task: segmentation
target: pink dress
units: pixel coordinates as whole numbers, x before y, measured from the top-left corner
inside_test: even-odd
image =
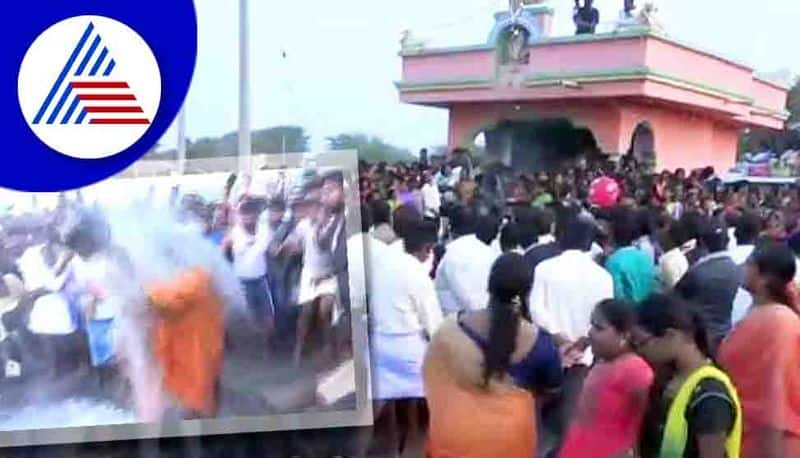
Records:
[[[593,367],[585,381],[581,395],[576,416],[569,430],[560,454],[560,458],[611,457],[635,448],[638,442],[642,419],[646,410],[649,391],[654,379],[653,371],[644,360],[633,354],[628,354],[610,362],[600,362]]]

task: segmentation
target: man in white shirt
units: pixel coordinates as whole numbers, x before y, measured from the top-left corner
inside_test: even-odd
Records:
[[[615,297],[612,276],[594,261],[589,251],[594,234],[594,225],[584,217],[572,216],[565,219],[563,228],[559,230],[559,245],[564,251],[555,257],[543,261],[537,266],[529,302],[531,316],[534,322],[551,333],[565,356],[563,362],[566,368],[564,388],[557,406],[555,434],[563,434],[575,408],[582,384],[593,358],[586,339],[591,326],[591,315],[598,302]]]
[[[433,182],[433,178],[428,170],[423,173],[423,185],[421,189],[423,204],[423,216],[432,219],[438,219],[440,213],[441,201],[440,193],[437,185]]]
[[[374,367],[374,399],[381,400],[423,398],[422,375],[422,365],[427,344],[440,325],[443,319],[432,281],[423,268],[424,263],[430,256],[432,248],[436,241],[436,225],[426,221],[419,221],[405,233],[404,252],[398,252],[388,248],[369,254],[369,259],[380,262],[370,262],[368,285],[371,354]]]
[[[414,229],[422,219],[422,215],[411,205],[402,205],[395,210],[393,214],[393,230],[397,237],[394,241],[388,244],[388,247],[396,253],[403,253],[405,249],[404,239],[408,237],[410,231]],[[429,256],[423,263],[423,268],[428,275],[433,271],[433,256]]]
[[[449,315],[464,310],[479,310],[487,307],[489,301],[488,280],[492,265],[496,260],[500,253],[482,241],[478,239],[476,235],[477,217],[473,211],[464,207],[457,207],[453,213],[451,221],[453,231],[457,238],[448,244],[444,255],[437,268],[435,279],[436,290],[444,314]]]
[[[260,205],[256,200],[246,199],[241,202],[238,212],[237,224],[233,227],[229,236],[223,243],[224,251],[233,264],[233,268],[242,285],[249,309],[264,331],[269,341],[273,332],[275,311],[271,293],[269,289],[267,277],[267,256],[271,237],[266,225],[259,224]]]
[[[755,248],[755,244],[761,232],[761,219],[757,214],[750,212],[746,212],[739,216],[736,222],[734,232],[734,237],[736,241],[736,246],[729,251],[729,255],[733,262],[743,268],[745,264]],[[731,316],[731,324],[734,325],[743,319],[747,314],[753,302],[752,296],[741,284],[737,291],[733,302]]]
[[[761,232],[761,220],[758,215],[750,212],[745,212],[740,216],[736,222],[734,230],[734,237],[736,241],[736,247],[730,250],[729,254],[732,260],[738,265],[743,265],[748,259],[754,250],[756,242]]]
[[[593,260],[588,251],[591,245],[593,229],[591,223],[575,216],[571,223],[566,225],[559,243],[564,250],[560,255],[544,261],[537,266],[530,298],[531,316],[538,325],[548,330],[563,343],[573,343],[587,336],[590,326],[591,313],[600,301],[614,297],[612,276]],[[587,349],[580,363],[588,366],[591,362],[591,354]]]

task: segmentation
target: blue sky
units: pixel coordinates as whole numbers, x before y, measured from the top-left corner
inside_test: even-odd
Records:
[[[400,78],[399,40],[402,30],[409,29],[433,46],[484,43],[493,23],[493,13],[508,7],[507,0],[406,0],[393,2],[358,0],[287,2],[250,0],[251,22],[252,126],[257,128],[280,124],[302,124],[312,136],[312,147],[323,148],[325,137],[342,132],[362,132],[379,135],[391,142],[415,151],[421,147],[444,144],[447,136],[447,116],[445,111],[400,104],[393,83]],[[796,0],[762,0],[756,3],[739,0],[660,0],[661,17],[670,35],[749,63],[764,72],[786,68],[800,74],[800,59],[796,54],[797,20],[800,15],[800,3]],[[190,138],[220,135],[238,128],[238,0],[196,0],[199,25],[199,55],[193,83],[187,101],[187,133]],[[556,9],[554,34],[563,35],[572,33],[571,15],[573,0],[551,0],[547,3]],[[596,0],[603,22],[615,19],[623,0]],[[161,141],[167,146],[175,145],[174,128]]]

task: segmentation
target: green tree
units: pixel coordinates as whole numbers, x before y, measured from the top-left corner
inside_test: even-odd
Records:
[[[416,159],[415,157],[409,150],[392,145],[388,143],[379,137],[358,133],[343,133],[326,139],[331,150],[357,150],[359,160],[372,163],[383,162],[399,162],[412,161]]]

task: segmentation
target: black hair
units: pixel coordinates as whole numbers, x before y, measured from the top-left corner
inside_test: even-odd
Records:
[[[525,248],[529,247],[538,241],[539,235],[535,222],[536,218],[535,214],[536,210],[526,207],[519,207],[514,209],[514,218],[519,229],[519,241],[522,247]]]
[[[786,241],[788,246],[793,252],[796,256],[800,256],[800,232],[795,232],[788,237]]]
[[[647,236],[652,236],[654,232],[654,226],[655,226],[653,214],[651,212],[649,208],[644,208],[637,211],[636,219],[638,223],[637,226],[637,233],[638,237]]]
[[[339,170],[334,170],[327,173],[323,175],[321,182],[331,181],[336,183],[340,186],[343,186],[344,182],[344,174]]]
[[[706,223],[707,217],[696,211],[687,211],[681,218],[680,220],[686,233],[689,238],[688,240],[696,239],[700,238],[701,229]]]
[[[233,187],[236,182],[237,178],[237,174],[235,173],[231,173],[228,177],[226,181],[225,188],[229,192]]]
[[[500,233],[500,244],[501,248],[504,252],[509,251],[519,246],[520,246],[520,229],[516,222],[512,221],[504,225]]]
[[[751,245],[755,243],[761,233],[762,225],[762,221],[758,214],[748,211],[739,216],[736,221],[734,234],[738,245]]]
[[[269,210],[273,211],[277,211],[284,212],[286,209],[286,203],[284,199],[275,197],[270,199],[267,206]]]
[[[569,214],[565,216],[562,229],[559,232],[558,243],[562,250],[572,250],[587,251],[590,249],[596,233],[594,224],[586,217],[579,215]]]
[[[632,245],[638,237],[639,233],[638,223],[636,213],[628,209],[618,208],[613,212],[612,219],[612,235],[613,241],[616,247],[624,247]]]
[[[499,221],[491,216],[482,216],[478,218],[476,230],[476,237],[482,242],[487,245],[490,245],[494,241],[498,234],[499,228]]]
[[[668,228],[666,232],[668,240],[670,244],[670,248],[676,248],[680,247],[692,239],[688,234],[682,221],[672,221]]]
[[[412,254],[418,251],[426,245],[434,245],[437,241],[437,231],[436,224],[430,221],[422,220],[417,220],[412,223],[407,233],[403,238],[405,248],[407,253]]]
[[[477,215],[472,209],[463,205],[459,205],[454,208],[453,209],[451,217],[451,227],[454,234],[460,236],[474,234],[477,228]]]
[[[611,326],[619,333],[629,333],[636,323],[636,313],[634,307],[626,301],[617,299],[608,299],[600,302],[596,307],[596,311],[600,313]]]
[[[373,220],[372,211],[370,206],[366,204],[362,204],[360,208],[361,224],[361,233],[368,233],[371,228],[372,228],[373,224]]]
[[[389,224],[391,220],[391,209],[388,203],[384,200],[376,199],[369,204],[371,212],[372,217],[372,221],[374,225]]]
[[[422,220],[422,217],[418,211],[413,207],[409,205],[404,205],[399,207],[394,211],[393,218],[393,229],[396,235],[401,238],[405,238],[413,228],[415,223]]]
[[[638,307],[637,324],[653,336],[660,337],[664,336],[668,329],[674,329],[692,337],[697,348],[707,357],[711,358],[711,352],[705,324],[702,318],[682,299],[675,295],[655,294],[644,300]]]
[[[701,228],[701,241],[710,253],[718,253],[726,250],[728,245],[729,239],[727,228],[722,222],[715,220],[708,220],[705,225]]]
[[[261,210],[261,203],[258,199],[246,198],[240,203],[239,208],[239,212],[243,214],[258,214]]]
[[[756,268],[760,276],[766,280],[765,286],[771,300],[794,307],[796,306],[787,289],[788,284],[794,279],[796,272],[796,258],[787,244],[771,241],[765,241],[757,246],[753,252],[748,262],[752,263]]]
[[[82,209],[77,222],[72,228],[67,231],[64,238],[65,246],[72,250],[80,253],[93,254],[108,247],[110,243],[111,233],[111,229],[107,221],[103,215],[98,212]]]
[[[532,284],[532,271],[521,255],[509,253],[500,256],[493,265],[489,276],[488,287],[490,298],[489,310],[490,316],[490,324],[487,344],[482,347],[485,361],[483,375],[486,386],[494,376],[505,374],[511,364],[511,356],[515,350],[519,329],[520,317],[530,322],[530,316],[527,301]]]

